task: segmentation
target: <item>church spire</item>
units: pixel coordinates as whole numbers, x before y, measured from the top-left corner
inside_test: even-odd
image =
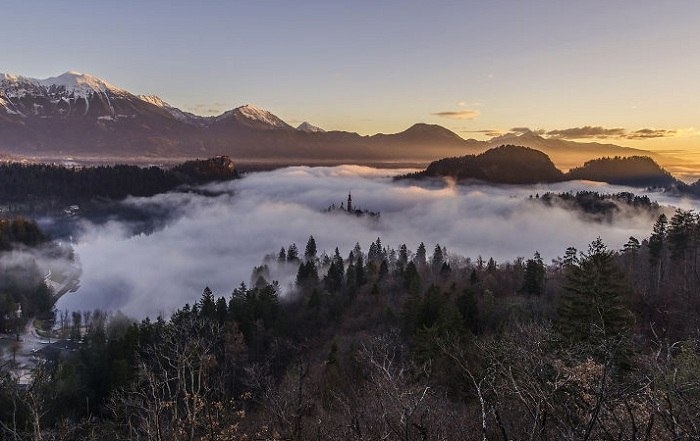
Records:
[[[351,193],[348,194],[347,205],[347,210],[348,212],[352,212],[352,200]]]

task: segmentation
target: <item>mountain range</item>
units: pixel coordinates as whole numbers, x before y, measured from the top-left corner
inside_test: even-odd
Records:
[[[535,148],[549,155],[559,167],[566,168],[600,156],[651,156],[662,162],[664,158],[647,151],[608,144],[582,143],[542,137],[534,133],[512,134],[485,141],[466,139],[439,125],[418,123],[399,133],[366,136],[344,131],[326,131],[307,122],[294,127],[268,111],[251,105],[244,105],[215,116],[201,116],[183,111],[152,95],[137,95],[92,76],[75,72],[67,72],[59,76],[42,80],[0,73],[0,152],[8,157],[44,159],[63,159],[144,162],[175,160],[225,155],[235,158],[237,162],[256,161],[282,164],[303,163],[403,163],[424,164],[441,157],[476,154],[501,144],[516,144]]]

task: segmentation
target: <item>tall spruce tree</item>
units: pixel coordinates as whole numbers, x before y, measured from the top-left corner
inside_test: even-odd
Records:
[[[599,237],[590,244],[587,253],[584,253],[578,262],[567,267],[566,277],[561,302],[558,309],[559,315],[558,327],[571,344],[582,343],[594,347],[598,355],[614,358],[619,364],[626,364],[626,355],[629,350],[629,340],[633,320],[633,316],[627,306],[626,298],[630,290],[622,272],[615,262],[614,253],[608,249]]]
[[[307,242],[305,249],[304,257],[306,261],[316,260],[317,250],[317,246],[315,240],[313,236],[310,236]]]
[[[523,283],[520,292],[529,295],[544,295],[546,278],[546,269],[539,252],[535,252],[534,257],[526,261]]]

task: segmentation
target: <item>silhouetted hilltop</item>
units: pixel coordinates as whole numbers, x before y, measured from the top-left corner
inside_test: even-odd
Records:
[[[402,176],[396,178],[450,177],[459,180],[479,180],[492,183],[519,184],[547,183],[574,180],[587,180],[645,188],[661,188],[665,190],[700,196],[700,180],[692,185],[685,184],[675,178],[652,159],[644,156],[601,158],[585,162],[583,166],[575,168],[565,174],[555,167],[550,158],[544,153],[527,147],[511,145],[502,145],[480,154],[447,158],[432,162],[424,171]]]
[[[239,177],[234,163],[229,156],[218,156],[209,159],[188,161],[174,167],[171,171],[180,178],[183,182],[198,184],[216,181],[230,180]]]
[[[572,169],[566,174],[567,180],[588,180],[604,182],[611,184],[640,187],[666,188],[679,185],[679,181],[650,158],[642,156],[601,158],[585,162],[583,166]]]
[[[450,177],[460,180],[472,179],[495,183],[514,184],[527,184],[547,182],[557,182],[564,179],[563,173],[557,169],[547,155],[539,151],[525,147],[512,145],[505,145],[488,150],[482,154],[451,158],[447,158],[432,162],[425,171],[405,177]]]

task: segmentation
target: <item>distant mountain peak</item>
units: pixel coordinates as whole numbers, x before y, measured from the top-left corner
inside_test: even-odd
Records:
[[[238,107],[219,116],[216,120],[224,120],[231,117],[244,124],[257,129],[291,129],[291,126],[275,115],[268,111],[247,103],[246,105]]]
[[[297,128],[297,130],[304,132],[311,133],[324,133],[327,132],[323,129],[317,126],[313,125],[308,122],[304,121]]]
[[[37,80],[38,84],[51,89],[52,86],[64,88],[66,91],[73,92],[79,95],[84,96],[91,93],[104,93],[108,91],[114,93],[129,93],[124,90],[113,85],[95,76],[74,71],[68,71],[56,77],[52,77],[42,80]]]
[[[420,123],[416,123],[404,131],[396,134],[404,138],[411,138],[417,140],[429,140],[440,139],[460,142],[464,142],[464,139],[457,134],[442,126],[434,124]]]
[[[95,93],[130,94],[125,90],[117,87],[95,76],[74,71],[69,71],[57,76],[44,79],[39,79],[4,73],[0,73],[0,81],[1,89],[7,96],[23,96],[27,94],[47,93],[54,94],[58,93],[65,96],[70,96],[73,98],[85,98]]]

